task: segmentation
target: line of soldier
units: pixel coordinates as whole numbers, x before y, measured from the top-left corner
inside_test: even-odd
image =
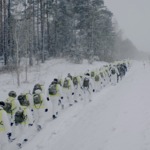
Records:
[[[130,63],[126,61],[127,62],[118,62],[104,66],[99,69],[96,69],[91,71],[87,70],[83,75],[73,76],[69,73],[64,79],[56,78],[52,81],[47,90],[45,95],[44,85],[38,84],[34,86],[32,94],[30,92],[22,93],[17,97],[16,91],[10,91],[8,94],[9,97],[4,101],[0,101],[0,139],[4,139],[0,141],[0,149],[2,150],[5,144],[5,150],[8,143],[7,137],[11,141],[15,140],[17,145],[21,148],[22,144],[28,141],[31,135],[41,130],[44,126],[45,122],[50,120],[50,118],[55,119],[59,116],[60,111],[67,108],[72,106],[76,103],[83,101],[85,104],[92,101],[92,92],[98,92],[110,84],[115,85],[123,78],[130,67]]]

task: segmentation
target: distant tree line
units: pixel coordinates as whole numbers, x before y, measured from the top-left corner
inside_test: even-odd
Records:
[[[118,59],[122,59],[130,57],[132,58],[137,52],[136,48],[130,40],[128,39],[123,40],[121,35],[116,29],[116,24],[112,21],[113,13],[107,9],[105,5],[103,0],[6,0],[1,0],[0,3],[0,56],[4,57],[4,65],[7,66],[13,65],[18,67],[22,57],[28,58],[28,63],[31,67],[34,61],[40,62],[44,63],[45,60],[50,57],[56,58],[57,57],[61,57],[66,58],[76,63],[82,62],[82,59],[86,58],[86,59],[90,60],[96,56],[103,61],[110,61]]]

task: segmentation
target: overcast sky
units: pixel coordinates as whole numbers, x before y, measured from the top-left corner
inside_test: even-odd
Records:
[[[146,51],[150,52],[150,0],[104,0],[105,4],[108,8],[114,15],[119,25],[119,26],[123,31],[126,37],[128,37],[140,51]]]

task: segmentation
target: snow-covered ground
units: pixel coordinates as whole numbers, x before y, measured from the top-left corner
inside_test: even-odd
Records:
[[[24,150],[90,150],[150,150],[150,64],[146,64],[145,69],[142,63],[138,62],[134,62],[130,70],[123,79],[115,86],[108,86],[104,88],[101,92],[93,94],[93,102],[86,104],[83,101],[74,105],[73,107],[68,108],[61,112],[58,119],[51,121],[47,122],[44,129],[40,132],[21,149]],[[106,63],[95,62],[92,66],[86,63],[81,65],[77,65],[71,64],[63,60],[57,60],[50,63],[51,64],[41,65],[37,70],[41,71],[31,71],[29,75],[29,84],[22,84],[21,88],[16,88],[15,85],[11,84],[11,78],[7,76],[10,80],[7,82],[11,85],[7,85],[4,80],[0,79],[2,84],[3,94],[7,93],[6,92],[6,88],[10,89],[12,87],[18,91],[18,92],[27,88],[33,89],[33,84],[39,80],[45,82],[45,86],[47,86],[55,76],[65,76],[69,72],[78,74],[88,69],[98,68]]]

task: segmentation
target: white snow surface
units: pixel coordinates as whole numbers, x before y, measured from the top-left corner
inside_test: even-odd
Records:
[[[87,104],[83,102],[78,103],[73,106],[62,111],[59,116],[56,120],[52,120],[46,123],[44,128],[38,133],[28,142],[24,146],[21,150],[150,150],[150,65],[147,63],[145,67],[139,62],[133,62],[131,69],[127,73],[125,77],[115,86],[110,85],[106,87],[99,92],[93,94],[93,101]],[[0,80],[2,90],[0,94],[5,95],[11,87],[19,92],[28,88],[32,89],[34,84],[38,81],[44,81],[46,87],[51,82],[54,77],[61,76],[65,76],[68,72],[78,74],[88,69],[99,68],[107,63],[102,62],[95,62],[91,65],[87,64],[87,63],[75,65],[59,59],[60,60],[52,60],[40,66],[39,72],[37,68],[31,70],[29,74],[29,80],[30,82],[26,84],[22,83],[21,88],[17,88],[11,81],[12,77],[13,76],[5,75],[5,78],[2,74]],[[6,79],[9,79],[6,84]]]

